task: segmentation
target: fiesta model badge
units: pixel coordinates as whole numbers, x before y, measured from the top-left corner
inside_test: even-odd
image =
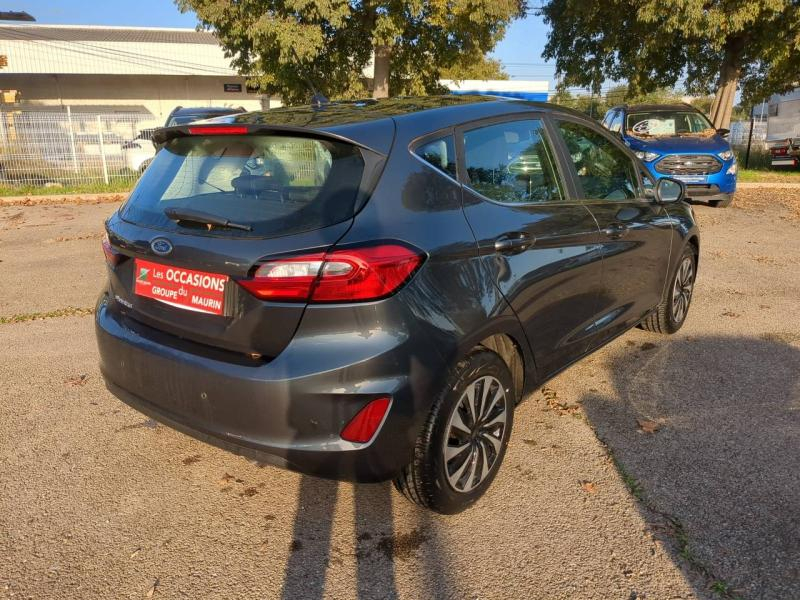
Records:
[[[165,256],[171,253],[173,249],[172,243],[168,240],[164,238],[157,238],[152,240],[150,244],[151,250],[156,254],[160,256]]]

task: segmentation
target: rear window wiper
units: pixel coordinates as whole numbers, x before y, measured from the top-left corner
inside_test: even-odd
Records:
[[[248,225],[236,223],[222,217],[201,211],[185,208],[168,208],[164,210],[166,216],[175,221],[184,221],[229,228],[247,231],[252,231],[252,227]]]

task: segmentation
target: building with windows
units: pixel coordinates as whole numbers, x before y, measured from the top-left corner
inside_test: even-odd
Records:
[[[0,56],[6,57],[6,66],[0,69],[0,87],[4,103],[15,103],[17,108],[28,110],[55,110],[69,106],[73,112],[129,112],[149,113],[159,125],[176,106],[228,106],[256,110],[278,106],[278,99],[248,92],[245,80],[230,67],[230,61],[211,33],[189,29],[23,24],[0,24]]]

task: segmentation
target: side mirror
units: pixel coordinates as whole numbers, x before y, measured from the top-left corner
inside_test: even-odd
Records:
[[[662,204],[673,203],[678,202],[684,199],[686,190],[684,183],[678,180],[669,178],[662,178],[658,180],[655,190],[655,195],[656,201]]]
[[[727,137],[730,133],[730,129],[726,128],[719,128],[715,131],[721,136],[727,138]]]

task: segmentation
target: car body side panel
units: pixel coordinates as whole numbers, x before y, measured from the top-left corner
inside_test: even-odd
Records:
[[[639,323],[662,299],[663,287],[669,268],[674,223],[661,205],[640,199],[626,201],[592,202],[588,206],[597,220],[600,230],[597,241],[603,258],[603,287],[599,296],[598,317],[591,343],[592,347],[600,346],[621,332]],[[621,238],[606,232],[620,226],[623,232]]]
[[[539,377],[543,378],[586,352],[592,325],[596,319],[597,300],[602,284],[602,263],[597,241],[597,224],[584,205],[570,203],[541,205],[502,205],[492,202],[465,187],[464,210],[478,240],[478,245],[485,269],[514,310],[522,325],[533,351]],[[509,232],[526,232],[534,242],[530,248],[516,254],[500,254],[495,251],[495,241]]]
[[[413,155],[407,148],[413,140],[413,130],[397,130],[396,150],[392,152],[372,199],[356,217],[352,226],[338,245],[356,244],[378,239],[398,239],[424,251],[427,256],[425,263],[402,293],[414,318],[429,324],[431,328],[420,343],[420,347],[435,346],[450,365],[485,338],[498,333],[505,333],[513,338],[526,360],[526,367],[532,367],[530,352],[516,316],[485,271],[473,234],[462,212],[462,194],[460,184]],[[442,381],[437,377],[436,386]]]

